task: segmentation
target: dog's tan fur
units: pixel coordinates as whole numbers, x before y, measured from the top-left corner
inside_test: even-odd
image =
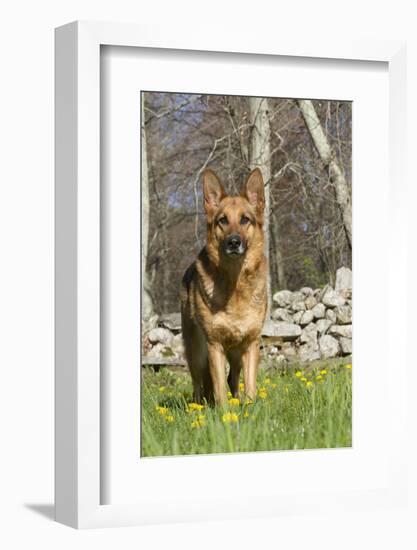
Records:
[[[240,196],[227,196],[219,179],[210,169],[203,173],[203,185],[207,225],[207,244],[184,274],[181,290],[182,329],[187,361],[189,365],[193,382],[195,400],[200,402],[204,399],[223,406],[227,399],[226,376],[226,359],[230,366],[228,381],[231,393],[236,397],[239,393],[239,375],[243,367],[245,394],[252,400],[256,394],[256,377],[259,360],[259,338],[265,317],[267,304],[266,288],[267,262],[264,253],[264,183],[260,170],[256,169],[249,175]],[[245,252],[237,257],[230,257],[223,252],[223,244],[230,234],[238,234],[246,246]]]

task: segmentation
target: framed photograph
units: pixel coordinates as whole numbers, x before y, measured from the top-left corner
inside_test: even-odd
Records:
[[[306,39],[292,43],[265,35],[248,38],[243,31],[180,33],[164,29],[117,24],[76,22],[56,29],[56,520],[77,528],[225,518],[256,517],[332,509],[362,509],[403,505],[406,493],[404,441],[406,372],[405,319],[406,265],[404,238],[405,45],[387,41],[323,43]]]

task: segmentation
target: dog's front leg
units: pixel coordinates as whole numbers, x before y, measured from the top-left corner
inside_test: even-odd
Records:
[[[208,353],[210,374],[213,384],[214,397],[216,405],[225,405],[227,400],[226,389],[225,355],[223,347],[220,344],[208,343]]]
[[[258,340],[257,340],[249,344],[242,357],[244,381],[245,393],[251,400],[254,400],[256,396],[256,380],[259,361],[259,344]]]

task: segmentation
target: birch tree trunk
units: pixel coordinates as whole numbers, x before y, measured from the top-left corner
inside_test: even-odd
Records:
[[[249,97],[249,120],[251,127],[249,149],[249,166],[251,170],[257,167],[261,170],[264,179],[265,187],[265,220],[264,224],[265,242],[265,253],[269,264],[270,260],[269,256],[270,242],[270,185],[271,169],[270,146],[270,127],[268,113],[268,102],[267,98]],[[271,308],[271,279],[270,274],[271,270],[269,265],[268,271],[267,284],[267,296],[268,300],[267,317],[270,318]]]
[[[271,218],[272,224],[270,228],[270,234],[272,246],[273,254],[271,258],[271,262],[274,261],[274,266],[276,274],[276,279],[278,286],[279,290],[286,289],[287,285],[286,277],[284,267],[281,250],[280,233],[277,216],[271,209]]]
[[[347,182],[343,173],[335,158],[314,107],[310,100],[297,100],[300,109],[316,149],[323,163],[329,172],[330,179],[335,188],[336,200],[341,212],[342,218],[347,239],[350,248],[352,248],[352,210],[351,199]]]
[[[144,110],[144,98],[142,95],[141,114],[141,135],[142,139],[141,176],[141,193],[142,227],[141,260],[142,288],[142,314],[144,321],[153,315],[153,303],[151,294],[150,283],[146,267],[148,254],[149,230],[149,182],[148,173],[147,150]]]

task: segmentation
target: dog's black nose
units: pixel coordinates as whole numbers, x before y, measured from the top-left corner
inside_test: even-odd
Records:
[[[237,250],[240,248],[241,244],[241,239],[239,235],[237,234],[232,234],[234,235],[229,236],[227,240],[227,246],[229,250]]]

